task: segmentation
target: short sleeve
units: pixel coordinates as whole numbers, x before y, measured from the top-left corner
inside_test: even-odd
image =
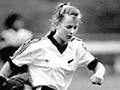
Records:
[[[40,39],[31,39],[27,40],[24,44],[20,46],[18,50],[14,53],[13,57],[11,57],[13,63],[19,66],[26,64],[31,64],[33,59],[33,55],[35,55],[35,53],[34,52],[38,49],[36,45],[36,43],[40,41]],[[38,44],[38,46],[39,46],[39,45]]]
[[[32,62],[32,47],[30,46],[25,49],[25,50],[15,57],[14,57],[12,61],[15,65],[20,66],[27,64],[26,65],[33,63]]]
[[[81,42],[83,41],[78,41],[78,45],[76,46],[78,46],[77,53],[78,57],[77,55],[78,59],[78,63],[80,67],[82,67],[87,66],[90,62],[94,60],[95,58],[91,53],[85,44],[86,43]]]

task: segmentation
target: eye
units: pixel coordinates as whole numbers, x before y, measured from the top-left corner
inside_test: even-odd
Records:
[[[74,26],[74,29],[77,29],[78,27],[79,26]]]
[[[65,27],[68,29],[71,29],[72,27],[73,26],[69,25]]]

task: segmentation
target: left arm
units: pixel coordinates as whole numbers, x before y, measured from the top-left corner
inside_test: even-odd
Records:
[[[92,75],[90,79],[93,84],[97,85],[101,85],[103,82],[104,81],[105,69],[104,65],[100,62],[97,62],[96,65],[93,70],[94,72],[94,74]]]
[[[103,83],[104,79],[105,69],[104,65],[100,62],[99,62],[97,58],[96,58],[91,54],[89,50],[86,46],[82,41],[78,40],[77,42],[78,46],[78,55],[79,65],[82,66],[87,66],[88,69],[94,71],[94,73],[91,77],[90,79],[93,84],[97,85],[101,85]]]

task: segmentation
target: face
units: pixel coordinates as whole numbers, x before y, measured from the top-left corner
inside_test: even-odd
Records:
[[[80,21],[79,18],[74,18],[74,17],[69,15],[65,15],[65,16],[61,23],[59,23],[57,30],[58,35],[57,33],[57,35],[59,40],[61,40],[67,42],[71,40],[73,36],[77,33]]]
[[[14,27],[18,29],[21,28],[25,27],[24,26],[24,22],[21,20],[16,20],[14,23]]]

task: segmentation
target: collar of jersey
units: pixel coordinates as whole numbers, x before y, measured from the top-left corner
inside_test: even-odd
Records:
[[[68,44],[66,44],[62,46],[60,46],[60,44],[55,40],[53,36],[54,34],[52,31],[48,36],[48,37],[53,44],[57,47],[58,51],[62,54],[65,50],[66,49]]]

